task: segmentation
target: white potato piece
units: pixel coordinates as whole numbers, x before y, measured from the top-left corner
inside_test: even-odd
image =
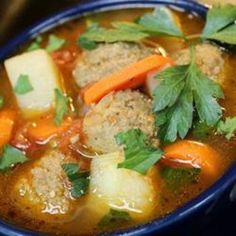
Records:
[[[97,157],[92,160],[91,167],[90,194],[90,202],[91,206],[96,206],[96,214],[101,216],[107,214],[110,208],[121,210],[128,211],[133,219],[144,219],[151,215],[154,209],[155,203],[157,202],[152,180],[148,175],[142,175],[135,171],[122,168],[117,168],[117,164],[123,161],[124,157],[123,152],[116,152]]]
[[[161,80],[155,77],[159,74],[166,69],[172,65],[168,64],[166,65],[162,68],[155,71],[152,71],[147,74],[147,78],[145,82],[145,87],[148,94],[152,97],[153,97],[154,91],[160,84]]]
[[[21,54],[6,60],[5,63],[6,70],[12,86],[14,88],[17,82],[20,75],[27,75],[32,86],[33,90],[25,94],[20,95],[16,93],[17,102],[23,113],[26,116],[40,115],[46,111],[54,105],[55,96],[54,91],[55,88],[60,88],[60,82],[61,76],[55,64],[49,54],[43,49],[39,49],[34,51]]]

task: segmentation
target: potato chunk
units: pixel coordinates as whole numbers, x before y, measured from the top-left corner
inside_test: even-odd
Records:
[[[123,152],[117,152],[109,154],[103,155],[93,159],[91,165],[90,198],[94,200],[93,205],[95,204],[98,212],[98,209],[100,209],[100,214],[105,215],[109,208],[120,210],[128,211],[133,219],[144,219],[148,217],[152,212],[154,208],[155,204],[155,193],[152,181],[150,177],[142,175],[132,170],[117,168],[117,164],[124,159]]]
[[[60,74],[55,65],[51,57],[45,50],[40,49],[35,51],[21,54],[6,60],[5,65],[9,79],[13,88],[16,86],[18,79],[20,75],[28,75],[29,81],[33,88],[33,90],[25,94],[16,94],[17,102],[23,113],[27,116],[31,116],[36,114],[40,115],[54,105],[54,89],[60,87]]]

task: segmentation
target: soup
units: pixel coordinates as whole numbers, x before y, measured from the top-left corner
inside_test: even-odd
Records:
[[[94,14],[65,24],[49,32],[39,36],[34,41],[22,46],[15,54],[17,55],[6,60],[0,71],[0,92],[1,98],[0,125],[2,132],[0,139],[2,154],[0,165],[0,209],[2,219],[23,228],[59,235],[75,235],[96,234],[146,223],[156,218],[164,217],[198,195],[218,179],[235,160],[236,153],[235,128],[228,130],[225,126],[235,125],[236,106],[235,101],[236,97],[234,69],[236,64],[236,55],[228,49],[227,43],[220,47],[217,41],[203,41],[199,39],[205,24],[202,18],[193,14],[158,7],[153,14],[153,9],[130,9]],[[158,25],[159,15],[169,20],[168,27]]]

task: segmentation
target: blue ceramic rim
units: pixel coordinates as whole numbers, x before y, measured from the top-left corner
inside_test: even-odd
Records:
[[[117,9],[119,8],[154,7],[158,5],[168,5],[168,6],[181,8],[185,10],[194,12],[204,17],[207,11],[206,7],[193,1],[175,0],[146,0],[145,2],[142,0],[99,0],[95,1],[92,1],[88,3],[76,5],[41,21],[37,24],[27,29],[18,36],[12,40],[6,45],[0,49],[0,61],[4,60],[7,56],[16,50],[16,48],[26,41],[40,33],[47,31],[57,26],[80,16],[97,11],[104,11]],[[185,219],[196,212],[205,207],[236,182],[236,164],[230,170],[213,185],[197,197],[172,213],[161,219],[156,219],[149,223],[125,230],[115,232],[111,235],[142,235],[152,233],[157,233],[184,220]],[[10,224],[3,222],[5,221],[0,220],[0,233],[12,236],[33,236],[42,235],[42,233],[22,229]]]

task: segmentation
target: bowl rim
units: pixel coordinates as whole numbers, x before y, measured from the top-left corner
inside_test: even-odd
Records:
[[[0,48],[0,60],[1,62],[10,55],[23,43],[35,37],[39,34],[48,31],[53,28],[60,25],[89,13],[112,10],[123,8],[152,7],[160,5],[165,5],[171,7],[175,7],[196,13],[204,17],[205,17],[208,8],[207,7],[192,0],[115,0],[103,0],[91,1],[91,0],[85,3],[75,5],[41,20],[37,23],[31,26],[10,41],[4,46]],[[189,202],[168,215],[160,219],[155,219],[151,222],[127,229],[112,232],[112,235],[141,235],[160,232],[166,230],[169,226],[173,226],[183,221],[191,215],[196,213],[201,209],[205,208],[221,195],[225,191],[233,185],[236,181],[236,165],[233,165],[222,177],[206,190]],[[35,231],[24,229],[9,223],[7,223],[3,220],[0,220],[0,234],[15,236],[31,236],[44,235],[42,233]]]
[[[12,39],[10,39],[7,43],[0,47],[0,62],[1,62],[14,52],[16,48],[28,40],[35,38],[39,34],[46,32],[54,28],[67,22],[85,15],[90,14],[95,12],[113,10],[123,8],[136,8],[138,7],[143,8],[154,7],[158,5],[164,5],[175,8],[188,10],[189,11],[195,12],[199,15],[205,17],[208,7],[205,5],[198,3],[194,0],[88,0],[88,2],[76,4],[73,6],[65,9],[40,20],[34,24],[28,27]]]

